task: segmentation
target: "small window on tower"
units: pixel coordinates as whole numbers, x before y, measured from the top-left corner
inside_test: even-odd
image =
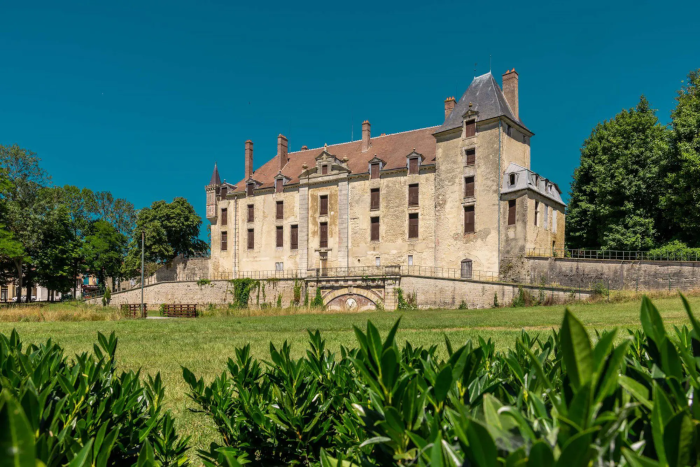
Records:
[[[290,248],[294,250],[298,249],[298,225],[292,225],[291,227],[290,242]]]
[[[509,176],[509,184],[511,187],[515,185],[516,183],[516,174],[511,173]]]
[[[465,122],[465,138],[471,137],[475,136],[475,129],[476,125],[474,120],[469,121]]]
[[[371,241],[379,241],[380,237],[380,229],[379,231],[380,223],[380,218],[378,217],[372,217],[371,220]]]
[[[418,213],[409,213],[409,221],[408,238],[419,238],[419,220]]]
[[[370,209],[372,210],[376,210],[380,209],[380,189],[378,188],[373,188],[375,189],[371,189]]]
[[[516,200],[509,200],[508,203],[508,225],[515,225],[516,221]]]
[[[466,164],[467,166],[471,166],[475,165],[475,149],[466,149],[465,152],[466,160]]]
[[[409,174],[418,174],[419,172],[419,159],[415,157],[410,159],[409,160]]]
[[[464,194],[465,198],[473,198],[475,195],[475,187],[474,178],[473,176],[471,177],[465,177],[464,182],[465,180],[465,187]]]
[[[254,222],[255,215],[254,206],[253,204],[247,206],[247,221],[250,222]]]
[[[277,226],[276,229],[276,247],[280,248],[283,247],[283,227],[281,226]]]
[[[225,232],[221,232],[221,249],[222,251],[226,251],[227,249],[227,232],[223,231]]]
[[[247,234],[247,248],[251,250],[254,249],[254,229],[248,229]]]
[[[221,209],[221,225],[223,226],[227,225],[227,220],[228,218],[227,214],[227,210],[228,209],[225,208]]]
[[[319,201],[319,215],[328,215],[328,195],[321,195]]]
[[[283,218],[284,205],[283,201],[277,201],[276,204],[276,219],[278,220],[282,220]]]
[[[411,184],[409,186],[408,201],[408,205],[411,206],[418,206],[419,204],[419,185],[417,184]]]
[[[223,186],[220,191],[221,198],[224,199],[226,198],[227,194],[227,187],[225,186]]]

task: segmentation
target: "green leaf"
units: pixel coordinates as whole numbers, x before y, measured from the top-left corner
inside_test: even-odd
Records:
[[[398,358],[395,349],[392,347],[388,347],[384,352],[381,359],[381,371],[382,383],[386,390],[391,391],[394,386],[396,376],[398,372],[397,363]]]
[[[700,341],[700,323],[694,316],[691,309],[689,302],[683,294],[679,294],[683,303],[684,307],[691,322],[693,329],[695,332],[697,341]]]
[[[642,301],[640,316],[642,327],[647,336],[653,340],[659,348],[661,346],[662,342],[666,337],[666,333],[663,322],[658,310],[647,296],[643,296]]]
[[[438,404],[443,403],[452,385],[452,367],[449,365],[445,365],[438,375],[436,379],[434,390],[436,401]]]
[[[664,447],[667,461],[670,467],[683,467],[690,464],[691,455],[694,444],[694,427],[693,422],[686,412],[679,412],[666,424],[663,435],[664,441]]]
[[[639,402],[649,409],[652,409],[652,404],[649,400],[649,391],[645,386],[629,377],[622,375],[618,379],[619,385],[629,393]]]
[[[495,467],[497,460],[497,451],[494,441],[486,427],[474,420],[470,420],[466,430],[466,434],[469,444],[469,448],[465,454],[467,455],[474,464],[480,467]]]
[[[592,433],[597,429],[590,429],[577,434],[570,439],[564,447],[560,456],[556,464],[557,467],[580,467],[587,466],[591,457],[591,445]]]
[[[630,450],[624,447],[622,449],[622,453],[624,457],[627,461],[630,467],[659,467],[665,464],[654,460],[641,456]]]
[[[20,405],[9,392],[6,388],[0,394],[0,467],[35,467],[36,463],[35,456],[35,440],[29,423]]]
[[[532,445],[528,459],[527,467],[554,467],[554,456],[551,448],[544,440],[538,440]]]
[[[69,464],[68,467],[81,467],[90,466],[92,459],[92,451],[93,439],[90,439]]]
[[[590,380],[593,370],[593,359],[590,339],[582,323],[566,308],[565,314],[560,335],[563,358],[569,378],[573,386],[574,391],[576,391],[587,382]]]

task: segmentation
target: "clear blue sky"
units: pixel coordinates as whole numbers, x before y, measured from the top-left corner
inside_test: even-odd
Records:
[[[497,1],[443,3],[321,2],[147,1],[79,2],[67,1],[1,2],[0,144],[17,144],[37,152],[55,184],[85,186],[130,199],[138,209],[156,200],[184,196],[204,215],[204,189],[216,160],[223,178],[236,183],[244,172],[244,141],[254,140],[256,167],[275,155],[277,134],[287,135],[291,150],[349,141],[353,122],[357,139],[362,121],[369,118],[374,134],[398,132],[443,123],[443,99],[463,94],[474,75],[489,71],[489,55],[497,81],[506,69],[516,68],[520,75],[520,118],[537,134],[532,140],[532,168],[568,190],[572,173],[579,161],[579,147],[596,123],[634,105],[644,93],[666,123],[677,91],[689,70],[700,67],[699,2],[599,1],[550,3]]]

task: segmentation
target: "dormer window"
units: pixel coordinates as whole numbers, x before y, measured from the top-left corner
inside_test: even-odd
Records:
[[[254,183],[248,183],[247,186],[246,192],[247,196],[253,196],[254,188]]]
[[[512,137],[512,127],[506,123],[505,128],[507,136]]]
[[[275,182],[275,192],[278,193],[282,193],[283,191],[283,180],[281,179],[276,179]]]
[[[221,189],[220,194],[222,199],[225,199],[227,195],[227,187],[225,186],[224,185]]]
[[[323,164],[321,168],[321,174],[323,175],[327,175],[328,173],[328,165]]]
[[[464,137],[467,138],[475,136],[475,129],[476,127],[475,120],[468,120],[470,121],[465,121],[465,132]]]
[[[516,182],[516,174],[512,173],[509,176],[509,185],[512,186],[510,187],[515,186]]]
[[[408,169],[409,169],[408,173],[411,174],[418,174],[419,172],[419,165],[420,161],[418,157],[413,157],[408,160]]]
[[[380,164],[378,163],[374,163],[370,164],[370,179],[378,179],[379,177],[380,168]]]

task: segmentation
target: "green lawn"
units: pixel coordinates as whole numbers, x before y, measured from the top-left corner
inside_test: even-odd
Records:
[[[193,319],[20,323],[0,322],[0,332],[7,334],[15,327],[25,342],[40,342],[52,337],[71,354],[91,350],[98,331],[106,334],[115,331],[119,339],[117,362],[124,370],[141,368],[142,372],[153,374],[160,371],[167,389],[169,403],[178,420],[181,433],[192,435],[194,447],[202,447],[216,439],[216,433],[206,418],[186,410],[193,405],[185,397],[185,385],[181,375],[180,365],[188,367],[196,374],[209,379],[225,370],[227,358],[234,356],[234,348],[250,342],[254,356],[268,358],[269,341],[279,345],[286,340],[292,344],[293,351],[298,357],[306,348],[307,330],[320,329],[330,349],[337,352],[340,345],[355,346],[352,325],[364,326],[366,320],[371,319],[381,332],[386,332],[398,317],[403,318],[398,340],[409,340],[414,345],[438,344],[443,351],[444,333],[456,344],[477,336],[493,339],[499,349],[512,345],[523,327],[533,333],[546,333],[561,322],[563,306],[548,307],[431,311],[394,312],[351,314],[306,314],[272,317],[243,317],[235,316]],[[615,327],[639,328],[639,301],[623,303],[578,304],[570,307],[590,330]],[[688,323],[679,298],[655,300],[667,325]],[[689,299],[696,310],[700,310],[700,296]]]

